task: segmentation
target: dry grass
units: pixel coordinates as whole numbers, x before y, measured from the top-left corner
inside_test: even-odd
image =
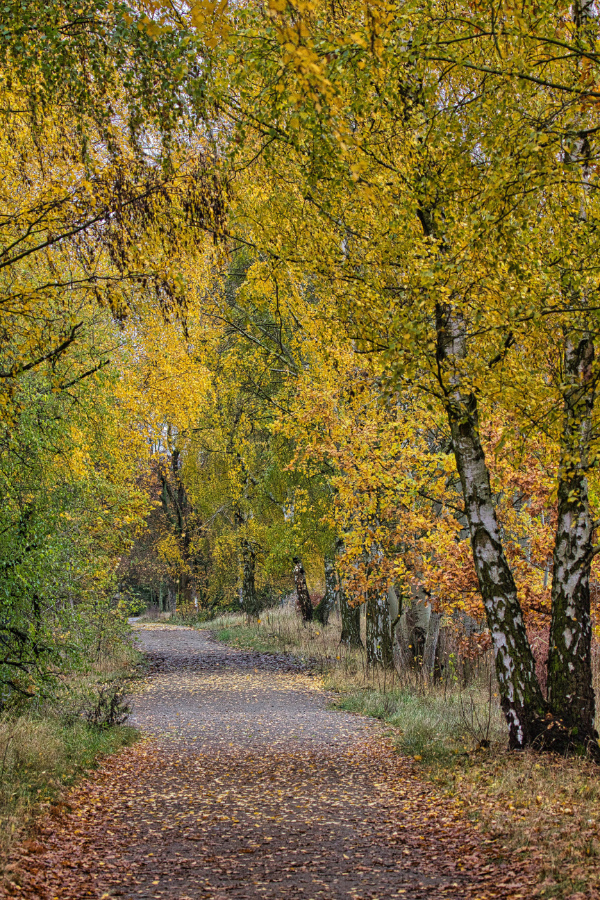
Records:
[[[511,849],[529,860],[539,880],[537,896],[576,900],[600,897],[600,769],[586,759],[564,759],[548,754],[506,752],[507,731],[491,678],[489,661],[480,668],[478,678],[465,687],[452,672],[443,684],[426,683],[415,673],[384,673],[367,669],[364,653],[348,650],[339,645],[340,623],[334,618],[325,630],[315,624],[303,626],[292,608],[265,612],[257,624],[235,613],[198,626],[212,630],[219,639],[235,646],[276,653],[288,653],[310,661],[323,673],[325,686],[335,693],[334,706],[374,716],[394,727],[398,749],[420,761],[423,774],[452,796],[460,797],[469,815],[480,822],[484,840],[501,855]],[[490,740],[489,749],[481,749],[481,740]]]
[[[160,611],[155,607],[147,609],[142,615],[134,617],[137,623],[163,623],[168,621],[173,618],[173,613],[170,611]]]
[[[584,759],[565,759],[549,754],[496,752],[460,759],[452,769],[436,769],[433,779],[462,800],[472,817],[481,822],[486,842],[502,856],[508,849],[516,852],[531,865],[538,879],[537,896],[578,900],[598,897],[600,890],[600,813],[598,807],[600,796],[600,773],[596,765]]]
[[[47,715],[42,717],[24,716],[14,719],[5,718],[0,721],[0,853],[4,858],[14,837],[22,834],[36,812],[40,812],[58,798],[62,789],[75,781],[77,777],[93,767],[98,758],[132,742],[137,735],[134,729],[124,726],[107,729],[95,729],[80,721],[67,724],[58,716]]]
[[[140,662],[142,658],[139,652],[135,650],[128,640],[120,640],[115,642],[103,651],[95,661],[92,667],[92,675],[102,678],[107,676],[114,677],[120,673],[128,674]]]
[[[97,759],[135,741],[137,734],[134,729],[126,726],[100,728],[88,724],[84,716],[98,703],[99,685],[108,682],[120,687],[124,678],[130,677],[141,656],[129,645],[118,641],[101,655],[88,675],[71,677],[62,696],[52,702],[46,701],[0,717],[0,863],[5,859],[13,840],[26,830],[34,815],[56,801],[63,789],[96,764]]]
[[[207,622],[199,623],[198,627],[213,631],[219,639],[243,648],[251,648],[266,652],[279,653],[289,653],[306,660],[310,659],[324,670],[330,668],[340,652],[339,644],[340,622],[333,620],[326,628],[311,622],[304,626],[292,608],[266,610],[257,621],[249,620],[239,613],[229,613]],[[360,665],[360,654],[354,652],[356,666]]]

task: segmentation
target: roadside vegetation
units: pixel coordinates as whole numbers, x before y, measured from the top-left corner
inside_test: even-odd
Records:
[[[125,640],[114,640],[87,670],[63,678],[52,695],[6,709],[0,718],[0,865],[15,838],[23,838],[34,818],[64,803],[64,791],[79,778],[97,766],[101,758],[133,743],[138,737],[137,730],[126,724],[128,712],[127,692],[131,689],[141,662],[141,655]]]

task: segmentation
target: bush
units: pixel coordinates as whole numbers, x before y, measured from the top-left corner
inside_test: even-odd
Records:
[[[82,713],[88,724],[98,728],[108,728],[124,724],[129,716],[131,709],[127,701],[127,695],[122,685],[114,682],[100,685],[95,702]]]

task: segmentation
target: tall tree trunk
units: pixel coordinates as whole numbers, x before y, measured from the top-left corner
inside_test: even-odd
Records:
[[[488,471],[480,438],[477,401],[473,392],[463,388],[463,368],[467,350],[465,322],[460,312],[448,305],[439,304],[436,311],[437,341],[437,356],[457,467],[460,477],[470,534],[475,567],[492,638],[501,705],[508,723],[510,748],[521,748],[531,743],[545,730],[546,705],[535,671],[535,662],[527,636],[514,579],[503,549],[498,527]]]
[[[440,626],[442,615],[432,610],[427,631],[423,655],[423,671],[427,677],[431,678],[434,674],[435,668],[437,648],[439,638]]]
[[[247,616],[257,617],[258,613],[255,580],[256,554],[249,540],[242,537],[240,544],[241,548],[242,566],[242,573],[240,589],[240,603],[241,607]]]
[[[386,668],[393,668],[393,650],[391,626],[388,595],[386,591],[369,589],[366,604],[366,639],[367,661],[370,666],[380,666]]]
[[[301,560],[296,557],[293,559],[294,567],[294,577],[297,595],[297,607],[304,622],[312,621],[313,617],[313,608],[307,586],[305,572]]]
[[[553,714],[560,718],[570,733],[570,739],[584,746],[598,737],[594,726],[595,708],[591,663],[590,574],[592,558],[593,521],[590,508],[586,473],[589,465],[592,413],[595,399],[593,380],[594,345],[589,333],[572,331],[565,336],[563,389],[564,417],[559,475],[557,530],[553,557],[552,612],[548,666],[548,700]]]
[[[346,593],[340,584],[338,595],[339,597],[342,625],[340,642],[350,647],[359,648],[363,647],[360,631],[360,605],[350,607]]]
[[[568,272],[565,277],[564,293],[571,307],[569,324],[563,327],[563,371],[562,376],[563,422],[558,483],[557,529],[553,557],[552,604],[548,665],[548,699],[552,712],[566,728],[565,743],[592,748],[595,756],[600,756],[594,724],[595,707],[591,662],[590,572],[593,555],[593,524],[589,502],[587,472],[590,465],[593,408],[595,400],[595,349],[585,311],[587,300]],[[567,144],[563,161],[568,168],[567,179],[572,184],[574,167],[580,165],[579,207],[574,229],[586,228],[591,155],[588,133],[581,130],[571,145]],[[572,9],[576,39],[596,42],[597,24],[593,0],[575,0]]]
[[[192,592],[193,588],[192,581],[189,574],[186,571],[180,574],[180,587],[179,592],[181,604],[187,606],[191,604],[192,600]]]
[[[338,580],[333,557],[326,556],[324,561],[325,577],[325,592],[323,597],[317,606],[314,610],[314,620],[326,626],[329,618],[337,597],[337,586]]]

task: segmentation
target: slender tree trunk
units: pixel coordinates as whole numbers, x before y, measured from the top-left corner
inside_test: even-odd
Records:
[[[426,636],[423,654],[423,670],[426,676],[430,678],[434,676],[437,647],[439,638],[440,626],[442,615],[432,610]]]
[[[242,574],[240,590],[240,605],[247,616],[257,617],[258,613],[255,580],[256,554],[249,540],[243,537],[240,541],[242,561]]]
[[[304,622],[312,621],[313,617],[313,608],[307,586],[305,572],[301,561],[298,557],[293,559],[294,567],[294,577],[297,595],[297,607]]]
[[[546,705],[535,671],[535,662],[527,636],[514,579],[503,549],[498,527],[488,471],[480,438],[477,401],[473,391],[464,391],[462,369],[466,356],[466,328],[461,313],[447,305],[437,307],[438,362],[446,397],[446,405],[457,467],[460,477],[470,532],[473,557],[493,644],[501,705],[508,723],[510,748],[521,748],[531,743],[545,730]]]
[[[176,612],[177,600],[177,589],[175,583],[171,582],[168,587],[168,594],[167,598],[168,606],[168,610],[172,612]]]
[[[183,572],[180,577],[180,588],[179,592],[180,596],[180,602],[184,605],[190,605],[192,598],[192,582],[188,572]]]
[[[595,349],[586,314],[587,297],[572,281],[571,273],[566,273],[564,289],[565,295],[571,304],[570,323],[563,328],[563,372],[562,376],[563,422],[558,483],[557,529],[553,557],[552,604],[548,665],[548,699],[552,712],[566,728],[565,743],[592,748],[595,756],[600,756],[594,724],[595,706],[591,664],[590,572],[593,555],[593,523],[590,509],[587,475],[591,454],[592,418],[595,399]],[[581,166],[580,202],[574,229],[587,228],[587,199],[590,192],[591,150],[588,134],[582,129],[571,146],[566,148],[563,161],[570,169],[568,178],[571,183],[574,166]],[[576,39],[595,43],[598,36],[594,0],[575,0],[572,8]]]
[[[409,644],[406,625],[407,621],[407,611],[406,607],[410,605],[410,601],[405,604],[405,599],[401,592],[393,588],[395,599],[396,614],[391,622],[392,640],[394,651],[396,668],[400,671],[408,668],[410,664],[409,653]],[[390,613],[392,616],[392,606],[390,606]]]
[[[342,626],[340,642],[350,647],[359,648],[363,647],[360,631],[360,605],[352,607],[349,605],[347,595],[340,584],[338,596],[339,597]]]
[[[327,556],[324,561],[325,577],[325,592],[323,597],[317,606],[314,610],[314,620],[326,626],[329,618],[337,597],[337,584],[338,580],[333,558]]]
[[[387,592],[369,589],[366,604],[366,639],[367,661],[370,666],[380,666],[386,668],[393,668],[393,650],[389,604]]]
[[[559,477],[557,530],[553,557],[552,612],[548,666],[548,700],[553,714],[563,721],[573,742],[584,746],[598,737],[594,726],[595,708],[591,663],[590,574],[592,558],[593,523],[590,507],[586,474],[589,463],[592,413],[595,399],[593,381],[594,346],[589,333],[572,331],[565,336],[563,389],[564,419]]]

